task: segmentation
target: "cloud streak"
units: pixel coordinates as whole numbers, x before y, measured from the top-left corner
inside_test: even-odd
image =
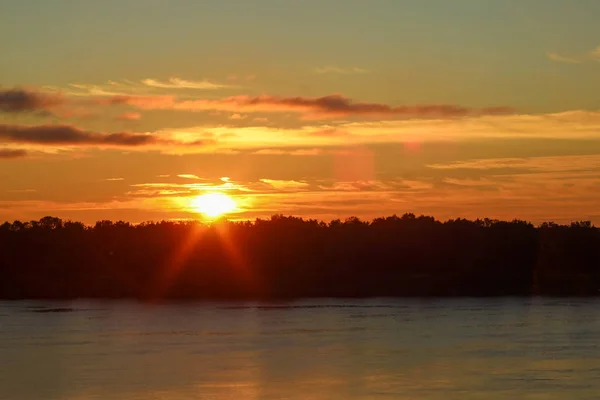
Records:
[[[331,73],[336,74],[343,74],[347,75],[354,74],[364,74],[368,72],[367,70],[360,68],[352,67],[354,68],[342,68],[334,66],[325,66],[323,67],[318,67],[313,70],[314,73],[321,74],[327,74]]]
[[[567,63],[577,64],[592,60],[593,61],[600,61],[600,46],[598,46],[584,54],[577,57],[565,56],[555,52],[547,52],[546,54],[547,58],[553,61]]]
[[[317,97],[287,97],[268,95],[252,96],[244,95],[232,96],[219,99],[182,99],[169,95],[148,96],[144,95],[106,95],[112,92],[100,93],[88,100],[78,100],[55,93],[48,93],[19,89],[0,91],[0,111],[14,113],[32,111],[47,111],[51,109],[54,115],[66,117],[76,115],[68,110],[62,110],[61,106],[85,105],[86,106],[126,105],[145,110],[212,111],[226,111],[233,112],[229,119],[246,119],[245,113],[294,113],[301,114],[303,119],[324,119],[346,117],[417,118],[453,118],[480,115],[510,114],[515,111],[509,107],[498,107],[476,108],[445,104],[425,104],[393,106],[388,104],[356,101],[339,94]],[[141,116],[139,112],[130,111],[122,113],[115,117],[117,120],[130,121],[140,120]],[[78,110],[76,114],[83,116],[91,114],[87,109]]]
[[[557,53],[553,52],[548,52],[546,55],[548,59],[559,62],[576,64],[582,62],[581,60],[569,57],[563,56]]]
[[[145,85],[150,87],[166,89],[190,89],[211,90],[228,88],[232,88],[234,86],[228,85],[215,83],[207,80],[196,81],[186,80],[176,77],[172,77],[165,81],[161,81],[154,79],[145,79],[140,82]]]
[[[125,112],[115,117],[116,120],[125,121],[136,121],[141,119],[142,117],[140,113],[134,112]]]
[[[0,149],[0,159],[13,159],[22,158],[26,156],[27,156],[27,151],[20,149]]]
[[[160,143],[160,139],[150,134],[120,133],[112,133],[108,134],[86,131],[70,125],[46,125],[28,126],[0,124],[0,141],[15,143],[20,143],[46,145],[63,145],[70,146],[93,145],[130,147],[141,146]]]
[[[320,97],[284,97],[268,95],[254,96],[235,96],[214,100],[205,99],[187,100],[179,100],[171,96],[156,96],[152,97],[136,96],[117,96],[108,101],[113,104],[126,104],[143,109],[164,109],[186,111],[220,111],[243,112],[289,112],[300,113],[309,119],[320,119],[350,116],[359,116],[419,118],[445,118],[462,117],[470,115],[501,114],[513,112],[510,107],[471,108],[455,105],[433,104],[392,106],[381,103],[357,102],[342,95],[336,94]]]
[[[43,111],[47,111],[65,103],[66,101],[61,95],[57,94],[42,93],[37,91],[22,89],[10,89],[4,90],[0,89],[0,112],[11,113],[17,113]]]

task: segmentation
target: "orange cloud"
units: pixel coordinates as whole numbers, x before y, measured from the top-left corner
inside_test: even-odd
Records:
[[[195,81],[186,80],[176,77],[171,77],[167,82],[163,82],[153,79],[146,79],[142,80],[142,83],[147,86],[158,88],[175,89],[218,89],[231,87],[229,85],[225,85],[212,82],[208,81],[209,80]]]
[[[281,180],[262,178],[260,181],[276,189],[283,190],[298,190],[307,188],[309,185],[309,183],[292,180]]]
[[[347,131],[341,129],[333,128],[327,128],[325,129],[307,132],[309,136],[322,137],[341,137],[350,135],[351,134]]]
[[[85,131],[73,126],[67,125],[44,125],[32,126],[6,125],[2,124],[0,127],[0,141],[16,143],[28,143],[46,145],[84,145],[129,146],[138,146],[157,143],[158,139],[155,136],[147,134],[119,133],[115,133],[107,134]]]
[[[156,96],[152,97],[138,96],[117,96],[107,100],[108,104],[127,104],[144,109],[165,109],[189,111],[207,111],[256,112],[293,112],[305,114],[309,118],[329,118],[349,116],[388,116],[430,118],[449,117],[461,117],[471,115],[506,113],[513,110],[508,107],[495,107],[479,109],[465,107],[454,105],[437,105],[433,104],[425,105],[392,106],[381,103],[355,102],[348,98],[338,94],[319,97],[283,97],[267,95],[255,96],[240,95],[214,100],[205,99],[187,100],[178,100],[172,96]]]
[[[140,113],[134,112],[125,112],[115,117],[115,119],[125,121],[133,121],[140,120],[142,116],[141,115]]]
[[[40,111],[46,111],[60,105],[64,104],[65,100],[62,95],[54,93],[50,94],[31,90],[19,89],[0,90],[0,112],[13,113]]]
[[[177,176],[181,178],[190,179],[199,180],[203,179],[194,174],[178,174]]]
[[[66,98],[56,93],[45,93],[20,89],[0,91],[0,111],[10,112],[45,111],[59,106],[83,103],[87,105],[128,105],[141,109],[195,111],[223,111],[234,112],[230,119],[244,119],[243,113],[262,112],[290,112],[302,114],[305,119],[321,119],[352,116],[376,117],[425,118],[451,118],[468,116],[509,114],[515,111],[509,107],[470,108],[456,105],[438,104],[405,105],[393,106],[382,103],[358,102],[339,94],[317,97],[285,97],[269,95],[252,96],[240,95],[217,99],[201,99],[183,100],[171,95],[160,95],[154,96],[132,95],[96,96],[92,99],[81,102]],[[140,113],[128,112],[117,116],[121,120],[135,120],[141,118]],[[60,115],[60,110],[53,110],[55,115]]]
[[[20,149],[0,149],[0,159],[12,159],[25,157],[28,153],[24,150]]]
[[[0,143],[12,143],[39,146],[50,148],[73,147],[98,147],[145,148],[153,146],[162,150],[176,151],[189,148],[194,149],[215,144],[215,140],[177,140],[171,136],[160,135],[153,133],[136,133],[124,132],[110,133],[87,131],[71,125],[52,124],[46,125],[14,125],[0,124]],[[14,157],[22,154],[14,153]],[[11,153],[6,153],[8,157]]]

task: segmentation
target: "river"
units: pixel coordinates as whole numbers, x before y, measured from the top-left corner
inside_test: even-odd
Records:
[[[600,389],[600,300],[559,298],[499,298],[495,299],[428,299],[316,300],[269,304],[237,303],[186,303],[148,304],[120,301],[41,302],[37,301],[0,302],[0,399],[15,400],[101,400],[201,399],[212,400],[329,399],[416,399],[420,400],[521,399],[597,400]]]

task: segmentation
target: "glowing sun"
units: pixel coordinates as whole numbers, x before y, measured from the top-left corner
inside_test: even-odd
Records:
[[[230,197],[221,193],[208,193],[194,198],[191,203],[192,208],[198,212],[212,218],[220,216],[231,212],[236,209],[236,202]]]

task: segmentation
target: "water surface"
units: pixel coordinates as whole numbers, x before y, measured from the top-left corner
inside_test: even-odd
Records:
[[[230,400],[277,399],[416,399],[422,400],[473,399],[597,399],[600,392],[600,301],[587,299],[437,299],[317,300],[265,305],[246,303],[211,304],[195,303],[151,305],[132,302],[0,302],[0,399],[108,400],[193,399]]]

